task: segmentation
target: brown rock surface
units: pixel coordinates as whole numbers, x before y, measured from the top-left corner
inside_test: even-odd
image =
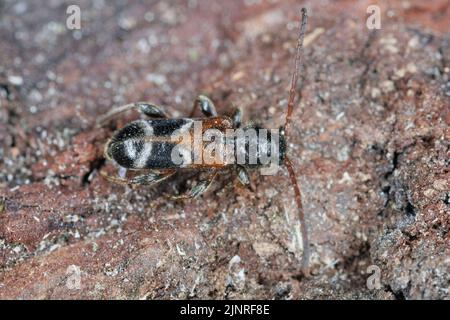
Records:
[[[134,101],[149,100],[165,106],[171,117],[186,116],[197,93],[206,93],[215,101],[220,113],[229,113],[231,104],[243,106],[248,120],[255,120],[270,128],[278,127],[283,121],[300,7],[298,1],[156,1],[146,4],[136,1],[78,1],[82,14],[82,31],[70,31],[65,27],[66,1],[1,1],[0,16],[0,298],[282,298],[365,298],[448,299],[450,282],[449,190],[450,8],[448,1],[420,1],[378,2],[382,10],[382,29],[374,32],[366,29],[366,8],[373,1],[311,1],[304,3],[310,12],[300,106],[295,113],[290,152],[298,171],[311,235],[313,276],[308,280],[300,276],[294,196],[285,171],[276,176],[261,176],[255,171],[251,177],[257,189],[253,192],[239,186],[234,175],[223,173],[209,192],[197,200],[182,202],[167,201],[164,194],[180,192],[196,181],[196,175],[178,175],[155,188],[134,189],[110,184],[98,174],[112,167],[102,159],[103,144],[114,128],[95,129],[95,119],[114,106]],[[366,285],[367,269],[371,264],[381,269],[381,289],[369,290]],[[72,264],[81,270],[80,290],[67,284],[73,280]],[[117,122],[118,127],[133,118],[131,114]]]

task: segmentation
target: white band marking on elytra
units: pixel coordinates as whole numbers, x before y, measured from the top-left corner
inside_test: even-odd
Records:
[[[143,147],[143,148],[139,153],[134,162],[134,167],[137,168],[144,168],[147,162],[147,161],[151,154],[152,150],[152,143],[150,142],[144,142]],[[151,124],[147,121],[144,120],[139,122],[140,127],[142,128],[145,134],[145,136],[152,136],[153,134],[153,128]]]

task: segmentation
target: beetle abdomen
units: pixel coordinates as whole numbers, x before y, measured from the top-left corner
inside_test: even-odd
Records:
[[[107,157],[113,160],[122,167],[130,169],[142,169],[173,168],[179,166],[172,161],[172,150],[176,143],[171,140],[172,135],[176,132],[190,131],[193,123],[193,119],[159,119],[155,120],[142,120],[134,121],[118,131],[106,146],[106,151]]]

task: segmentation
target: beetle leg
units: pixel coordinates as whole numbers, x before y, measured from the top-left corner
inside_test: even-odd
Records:
[[[151,103],[143,102],[138,102],[136,104],[140,111],[144,114],[149,117],[156,118],[167,118],[167,116],[161,108],[161,107]]]
[[[204,180],[198,182],[192,189],[188,191],[184,194],[177,196],[171,196],[172,199],[187,199],[196,198],[202,194],[207,191],[207,190],[211,185],[217,174],[217,171],[215,171]]]
[[[242,123],[242,116],[243,112],[241,108],[236,108],[232,114],[232,120],[235,128],[240,128]]]
[[[217,116],[217,112],[213,102],[207,97],[203,95],[199,95],[196,99],[192,110],[189,116],[189,117],[193,117],[193,116],[195,112],[196,108],[199,108],[203,114],[207,117],[213,117]]]
[[[133,109],[137,109],[144,114],[149,117],[158,118],[167,118],[167,115],[162,111],[160,107],[154,104],[145,102],[139,102],[135,103],[128,104],[111,109],[111,110],[97,120],[97,126],[101,126],[115,117],[129,110]]]
[[[156,184],[168,178],[174,174],[177,170],[169,170],[164,172],[154,171],[147,174],[141,175],[128,179],[114,176],[110,176],[104,173],[101,174],[108,180],[114,183],[125,185],[151,185]]]

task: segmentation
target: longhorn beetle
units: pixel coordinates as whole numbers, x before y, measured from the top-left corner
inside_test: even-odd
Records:
[[[256,141],[256,155],[250,149],[250,140],[245,133],[255,129],[261,129],[254,125],[248,125],[241,128],[242,111],[238,107],[233,113],[231,117],[217,115],[216,109],[212,101],[204,95],[199,95],[195,101],[190,117],[177,119],[168,118],[162,109],[155,104],[144,102],[132,103],[113,109],[97,120],[98,124],[102,125],[117,115],[134,108],[152,119],[133,121],[115,133],[105,146],[105,157],[119,167],[119,176],[110,176],[103,174],[107,179],[115,183],[127,185],[153,185],[166,179],[181,170],[205,170],[209,172],[209,176],[195,185],[191,190],[180,196],[174,197],[185,199],[197,197],[206,191],[216,176],[218,171],[230,168],[236,168],[238,179],[243,185],[251,185],[247,169],[260,168],[267,165],[261,161],[263,155],[271,153],[267,148],[267,143],[263,146],[260,140]],[[214,129],[220,133],[224,133],[231,129],[241,129],[245,136],[234,136],[231,142],[235,148],[239,149],[238,145],[244,146],[241,150],[247,159],[251,156],[256,156],[257,163],[249,163],[239,164],[227,162],[208,164],[189,161],[175,162],[172,152],[177,144],[172,139],[173,133],[182,131],[192,137],[195,120],[202,125],[202,133],[209,129]],[[285,124],[276,130],[278,135],[277,160],[284,163],[288,171],[293,188],[298,209],[298,215],[301,225],[303,249],[302,264],[302,270],[305,275],[309,275],[309,248],[308,233],[302,203],[300,190],[292,163],[286,153],[287,141],[294,106],[299,69],[302,65],[303,45],[307,22],[307,13],[306,8],[301,9],[302,16],[292,74]],[[126,177],[127,170],[148,170],[143,174],[130,178]],[[196,108],[200,109],[205,118],[192,118]],[[272,133],[266,142],[270,142],[277,137]],[[191,154],[181,153],[180,156],[186,160]],[[202,143],[200,152],[204,152],[205,145]]]

